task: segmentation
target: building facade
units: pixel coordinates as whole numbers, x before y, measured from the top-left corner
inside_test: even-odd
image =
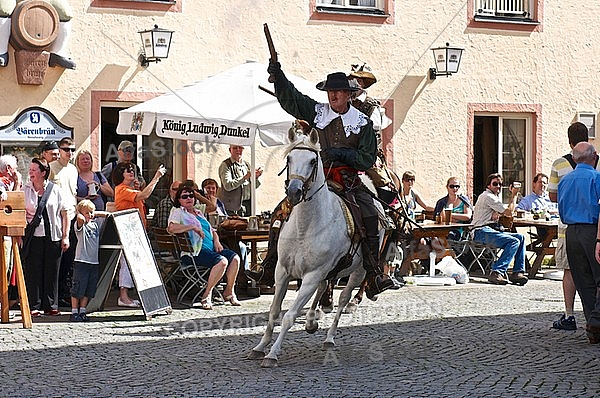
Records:
[[[595,36],[600,3],[586,2],[583,10],[578,2],[546,2],[542,0],[425,0],[417,2],[390,0],[229,0],[224,2],[144,0],[69,0],[73,15],[69,49],[77,69],[48,68],[43,85],[18,84],[12,47],[8,66],[0,69],[0,124],[8,125],[22,110],[36,105],[49,111],[64,125],[73,127],[76,146],[93,151],[97,168],[112,159],[121,136],[115,134],[119,110],[203,79],[248,60],[267,63],[269,55],[262,24],[268,22],[283,70],[317,83],[332,71],[350,72],[350,64],[368,63],[379,81],[369,89],[369,95],[382,101],[393,124],[384,131],[385,152],[395,172],[416,171],[416,187],[431,204],[445,193],[445,182],[449,176],[459,176],[471,197],[481,192],[486,175],[499,170],[507,181],[524,181],[524,194],[531,190],[531,178],[538,172],[549,172],[553,160],[569,151],[566,133],[569,124],[580,119],[593,128],[600,106],[595,87],[600,79],[595,55],[600,55]],[[187,147],[176,141],[160,142],[166,150],[157,155],[152,148],[157,136],[131,137],[141,149],[138,160],[148,178],[160,162],[168,165],[172,178],[215,179],[220,162],[228,156],[227,146],[196,147],[196,152],[177,149]],[[256,163],[265,170],[257,196],[258,211],[271,209],[283,195],[283,177],[276,176],[284,164],[282,147],[258,148]],[[139,32],[156,26],[174,31],[168,59],[142,67],[137,60],[142,47]],[[429,78],[428,71],[435,65],[431,49],[448,44],[464,49],[458,72],[449,77]],[[3,153],[19,150],[18,142],[3,142]],[[166,179],[153,200],[166,194]]]

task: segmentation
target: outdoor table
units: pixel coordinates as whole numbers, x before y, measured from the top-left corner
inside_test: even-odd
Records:
[[[221,242],[230,249],[240,254],[239,242],[250,242],[250,269],[255,269],[258,262],[258,253],[257,246],[258,242],[264,242],[269,240],[269,230],[268,226],[260,225],[259,229],[254,231],[248,230],[244,230],[232,231],[219,228],[218,233]],[[239,293],[245,293],[250,296],[258,297],[260,293],[259,289],[252,286],[252,281],[247,278],[245,274],[243,264],[241,264],[236,282],[236,286]]]
[[[455,257],[455,253],[448,244],[448,235],[451,230],[470,227],[473,224],[463,224],[459,223],[445,224],[436,224],[430,221],[426,220],[423,224],[419,224],[412,229],[410,241],[405,245],[404,250],[405,255],[400,272],[401,275],[407,275],[411,260],[419,259],[423,260],[428,259],[431,252],[435,252],[438,259],[447,256]],[[431,245],[432,244],[422,245],[420,242],[422,238],[431,238],[433,243],[435,237],[438,243]]]
[[[529,278],[534,278],[541,267],[543,259],[547,255],[555,255],[555,246],[552,245],[558,234],[558,218],[554,218],[550,220],[541,219],[535,220],[531,218],[514,218],[512,224],[514,229],[518,227],[536,227],[538,231],[538,237],[531,242],[526,248],[527,251],[535,252],[535,257],[528,273]]]

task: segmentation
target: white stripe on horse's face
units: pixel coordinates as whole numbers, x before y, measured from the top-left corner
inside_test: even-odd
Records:
[[[318,153],[311,149],[299,147],[290,151],[287,158],[288,184],[286,190],[286,194],[290,202],[295,205],[302,201],[314,183],[316,174],[318,167]]]

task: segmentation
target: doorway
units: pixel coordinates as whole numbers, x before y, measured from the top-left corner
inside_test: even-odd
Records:
[[[167,174],[160,179],[152,194],[145,202],[148,209],[154,209],[160,200],[168,194],[173,177],[173,140],[158,137],[154,130],[149,136],[127,135],[120,135],[116,133],[119,116],[119,111],[127,107],[102,106],[100,112],[101,137],[100,142],[100,165],[98,165],[98,170],[108,163],[118,159],[118,153],[117,149],[120,142],[124,140],[128,140],[135,144],[137,154],[133,160],[140,168],[143,176],[146,182],[150,181],[153,177],[159,165],[162,164],[167,168]]]
[[[493,173],[500,173],[503,177],[502,199],[505,204],[511,195],[507,187],[514,181],[522,182],[524,189],[520,192],[524,194],[531,189],[531,177],[532,151],[528,150],[531,146],[530,117],[526,115],[475,115],[473,141],[474,149],[473,189],[474,199],[485,190],[487,176]]]

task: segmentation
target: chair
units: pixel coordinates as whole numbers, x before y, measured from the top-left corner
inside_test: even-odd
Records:
[[[465,229],[459,241],[449,240],[448,242],[450,246],[454,251],[456,255],[456,260],[467,269],[470,275],[472,270],[475,266],[480,271],[483,276],[488,275],[491,269],[492,264],[498,259],[499,248],[492,245],[475,242],[472,236],[472,231]]]
[[[196,291],[191,301],[191,306],[204,290],[207,284],[208,277],[210,273],[211,269],[197,264],[192,254],[194,250],[187,232],[176,234],[174,236],[179,256],[180,268],[182,274],[185,278],[185,283],[181,288],[177,297],[177,302],[184,305],[183,300],[185,296],[194,291]],[[217,290],[217,294],[222,298],[221,294]]]
[[[161,272],[161,275],[165,284],[169,283],[174,292],[177,292],[182,286],[182,281],[183,277],[181,273],[181,267],[179,259],[177,256],[178,251],[175,239],[165,228],[154,227],[152,228],[153,236],[153,240],[155,244],[155,251]]]

